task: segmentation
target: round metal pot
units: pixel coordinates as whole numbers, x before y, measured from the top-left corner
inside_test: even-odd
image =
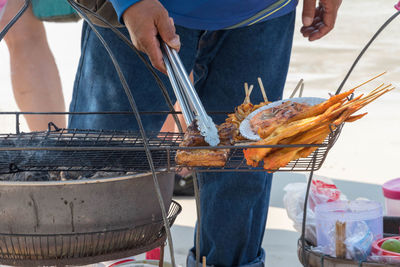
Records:
[[[151,173],[110,178],[66,181],[36,182],[14,182],[0,181],[0,233],[5,234],[64,234],[109,231],[128,228],[151,223],[162,219],[161,211],[155,190]],[[158,173],[157,176],[167,212],[171,202],[174,182],[174,173]]]

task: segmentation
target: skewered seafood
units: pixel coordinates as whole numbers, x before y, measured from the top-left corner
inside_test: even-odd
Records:
[[[331,97],[327,100],[315,106],[310,106],[289,101],[285,102],[279,106],[261,112],[252,118],[252,126],[263,140],[250,144],[261,146],[296,144],[300,146],[294,147],[273,148],[269,147],[259,148],[249,148],[244,150],[244,155],[248,165],[258,167],[262,161],[265,170],[274,171],[286,165],[291,161],[307,157],[316,150],[318,146],[301,146],[305,145],[322,144],[329,134],[344,122],[353,122],[364,117],[367,113],[357,115],[353,114],[382,95],[394,89],[391,85],[382,84],[365,96],[360,95],[352,99],[348,98],[353,95],[356,88],[382,75],[381,74],[358,86],[348,91]],[[254,106],[250,101],[250,96],[253,86],[245,85],[246,96],[244,102],[235,109],[235,113],[229,114],[224,123],[217,127],[221,141],[220,145],[230,145],[245,139],[238,131],[241,122],[250,114],[257,109],[269,103],[265,96],[264,101]],[[217,147],[208,149],[178,150],[176,160],[179,165],[194,166],[210,166],[221,167],[225,165],[230,149],[221,149]],[[185,147],[208,146],[197,129],[196,125],[191,125],[185,135],[184,140],[180,146]]]
[[[327,136],[330,132],[330,127],[339,125],[344,122],[354,122],[367,114],[351,115],[384,94],[394,89],[391,85],[385,86],[382,84],[366,96],[361,95],[349,101],[346,97],[354,92],[354,89],[349,91],[332,97],[326,101],[318,105],[307,108],[289,120],[279,123],[277,120],[274,125],[270,125],[267,129],[262,132],[261,137],[264,139],[252,144],[253,145],[299,144],[310,144],[321,143]],[[258,166],[260,161],[264,161],[264,169],[275,170],[285,165],[292,160],[302,157],[306,157],[313,152],[316,148],[283,148],[279,149],[265,148],[250,148],[243,151],[248,164],[252,166]],[[271,133],[266,135],[269,131]]]
[[[253,112],[261,107],[269,104],[270,103],[266,95],[264,87],[260,78],[258,78],[259,83],[260,87],[264,100],[264,101],[256,105],[253,105],[250,100],[250,95],[253,89],[253,88],[252,84],[249,89],[247,83],[245,83],[245,92],[246,96],[244,102],[236,108],[235,109],[235,113],[228,114],[228,118],[224,121],[227,123],[231,123],[234,124],[237,128],[238,130],[242,121],[249,115]],[[240,133],[236,136],[235,141],[239,141],[246,140]]]
[[[286,101],[279,105],[262,111],[255,115],[250,121],[250,126],[253,132],[257,134],[260,129],[266,129],[272,124],[278,124],[288,120],[295,116],[300,112],[306,109],[310,105],[306,104],[289,101]]]

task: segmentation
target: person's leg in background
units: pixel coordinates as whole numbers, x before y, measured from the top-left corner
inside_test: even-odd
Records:
[[[11,78],[15,99],[20,110],[30,112],[65,112],[65,106],[60,79],[57,67],[53,56],[48,45],[44,26],[42,22],[35,17],[32,11],[32,7],[31,6],[9,31],[4,38],[10,53],[11,74]],[[34,131],[43,130],[47,129],[48,122],[52,121],[59,127],[66,127],[66,119],[64,115],[45,116],[43,115],[25,115],[29,128]],[[2,29],[16,14],[25,1],[19,0],[10,0],[7,4],[3,17],[0,22],[0,29]]]
[[[251,98],[253,103],[263,102],[261,94],[257,88],[257,77],[262,77],[270,102],[281,98],[289,65],[293,34],[295,14],[292,13],[281,17],[249,27],[226,31],[209,32],[204,34],[200,41],[199,56],[194,70],[195,74],[195,86],[198,91],[207,111],[228,110],[233,111],[235,107],[241,104],[244,98],[243,83],[248,82],[255,85]],[[272,179],[272,175],[264,172],[255,172],[243,173],[234,172],[230,173],[202,173],[199,178],[201,201],[200,253],[207,258],[207,265],[222,266],[264,266],[264,260],[265,254],[261,247],[267,217]],[[188,256],[188,266],[195,266],[195,247]],[[213,119],[217,123],[221,123],[225,116]]]

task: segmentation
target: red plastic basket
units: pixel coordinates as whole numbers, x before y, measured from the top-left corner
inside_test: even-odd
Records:
[[[400,253],[398,253],[382,249],[381,247],[383,243],[384,242],[389,239],[395,239],[400,240],[400,236],[397,236],[393,237],[389,237],[381,239],[378,240],[373,243],[371,252],[373,253],[371,254],[382,256],[387,256],[394,257],[391,259],[399,260],[400,262]]]

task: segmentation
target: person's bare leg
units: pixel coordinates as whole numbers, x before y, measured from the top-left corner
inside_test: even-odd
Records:
[[[160,131],[163,132],[171,132],[178,133],[179,131],[179,129],[172,115],[170,114],[169,114],[166,119]],[[181,114],[178,114],[177,116],[180,123],[184,132],[186,131],[187,126],[183,117]],[[180,102],[175,102],[174,107],[175,111],[179,112],[181,109],[179,103]]]
[[[47,43],[47,39],[43,23],[34,16],[31,8],[29,8],[16,24],[9,31],[4,38],[8,47],[10,53],[11,77],[14,95],[18,106],[21,111],[44,112],[61,112],[65,111],[65,106],[59,74],[54,58]],[[47,129],[48,122],[52,121],[59,127],[66,128],[66,119],[64,115],[25,115],[30,130],[35,131]],[[0,24],[1,29],[15,15],[22,5],[24,1],[16,0],[10,0],[7,4],[4,16]]]
[[[178,126],[177,126],[175,121],[172,115],[168,115],[160,131],[163,132],[179,132]],[[182,114],[179,114],[177,115],[182,127],[182,129],[185,133],[187,126],[184,119]],[[175,111],[181,111],[181,109],[179,103],[180,102],[176,102],[174,106]],[[189,73],[189,78],[192,84],[194,83],[193,71]]]

